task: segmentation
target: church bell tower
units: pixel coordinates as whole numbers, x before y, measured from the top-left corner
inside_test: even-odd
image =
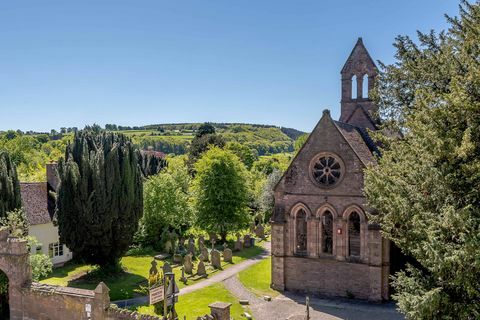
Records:
[[[374,87],[374,83],[378,70],[373,60],[369,54],[363,43],[362,38],[359,38],[345,64],[341,71],[342,90],[341,111],[340,121],[346,123],[362,128],[368,128],[372,130],[377,130],[378,121],[375,114],[377,110],[376,106],[370,96],[370,92]]]

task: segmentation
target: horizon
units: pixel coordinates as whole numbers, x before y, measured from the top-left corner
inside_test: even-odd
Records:
[[[443,14],[457,15],[459,3],[428,0],[421,3],[411,0],[401,4],[345,1],[341,3],[325,4],[311,0],[295,4],[285,1],[268,0],[260,2],[248,1],[240,3],[186,1],[182,3],[147,1],[140,6],[126,1],[67,3],[61,1],[9,3],[0,4],[0,25],[5,32],[1,36],[4,47],[0,55],[0,110],[9,114],[0,118],[0,131],[14,130],[46,132],[63,127],[82,127],[96,123],[103,127],[108,123],[126,126],[140,126],[171,123],[242,123],[271,125],[310,132],[318,121],[324,109],[330,109],[333,119],[338,119],[340,106],[340,70],[358,38],[362,37],[366,47],[373,59],[389,64],[394,62],[395,49],[392,44],[396,35],[408,35],[416,40],[416,30],[427,32],[432,29],[438,32],[448,27]]]

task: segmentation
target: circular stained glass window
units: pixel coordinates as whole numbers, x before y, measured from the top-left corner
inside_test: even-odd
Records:
[[[317,184],[321,186],[327,187],[331,187],[337,184],[341,180],[343,173],[343,164],[341,160],[337,157],[331,154],[321,154],[315,158],[312,164],[311,171],[312,177]]]

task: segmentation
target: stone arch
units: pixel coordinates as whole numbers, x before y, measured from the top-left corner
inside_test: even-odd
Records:
[[[357,99],[358,95],[358,87],[357,83],[358,79],[356,75],[354,73],[351,78],[351,99]]]
[[[370,89],[369,85],[370,81],[370,77],[367,72],[366,74],[363,75],[362,80],[362,98],[364,98],[368,99],[370,95],[369,93]]]
[[[318,251],[319,256],[326,255],[328,256],[335,255],[337,250],[336,245],[336,222],[338,217],[337,212],[333,206],[329,204],[325,204],[317,210],[316,216],[319,220],[318,227]]]
[[[345,251],[345,255],[348,260],[354,261],[365,261],[367,256],[367,241],[366,243],[368,229],[366,216],[364,210],[360,206],[356,205],[349,205],[343,214],[344,228],[345,232],[344,241]],[[358,234],[356,234],[357,230],[356,231],[357,222],[355,221],[358,216]],[[358,248],[354,248],[354,246],[357,246],[357,240],[358,242]]]

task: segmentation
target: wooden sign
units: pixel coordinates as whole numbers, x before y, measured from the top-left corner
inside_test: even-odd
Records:
[[[150,287],[149,293],[149,297],[150,305],[157,303],[164,300],[164,286],[162,285],[163,286],[159,286],[151,288]]]

